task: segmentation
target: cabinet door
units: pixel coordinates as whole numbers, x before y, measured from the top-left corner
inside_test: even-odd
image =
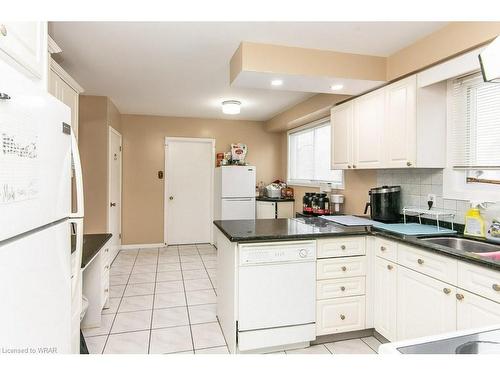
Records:
[[[352,150],[353,116],[353,102],[351,101],[334,107],[331,112],[331,161],[332,169],[347,169],[352,167]]]
[[[374,292],[375,296],[374,301],[374,329],[390,341],[395,341],[397,337],[397,265],[389,261],[376,257],[375,264],[375,279]]]
[[[354,155],[353,168],[361,169],[380,168],[383,163],[384,116],[385,110],[385,94],[384,90],[378,90],[354,100],[354,126],[353,147]]]
[[[493,325],[500,324],[500,304],[490,300],[460,289],[457,290],[457,329],[462,330],[479,328]]]
[[[77,91],[76,91],[61,78],[57,73],[50,69],[48,80],[48,89],[49,93],[68,106],[71,110],[71,125],[74,131],[77,138],[78,138],[78,117],[79,95]]]
[[[46,66],[47,48],[46,40],[47,32],[47,22],[6,22],[0,21],[0,49],[5,55],[0,54],[0,57],[18,64],[29,76],[33,76],[37,78],[44,78],[44,70]]]
[[[257,219],[272,219],[276,218],[276,203],[274,202],[257,201],[256,204],[256,215]]]
[[[430,277],[400,266],[398,269],[397,284],[397,340],[403,340],[449,332],[456,331],[456,288],[450,285]]]
[[[278,202],[277,205],[277,218],[293,218],[294,216],[294,202]]]
[[[392,168],[411,167],[415,167],[416,155],[416,76],[412,76],[385,87],[386,96],[385,133],[384,149],[387,154],[387,166]]]

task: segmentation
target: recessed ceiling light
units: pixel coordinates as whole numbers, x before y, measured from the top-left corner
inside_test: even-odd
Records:
[[[271,85],[274,86],[281,86],[283,84],[283,80],[279,79],[275,79],[271,81]]]
[[[241,102],[236,100],[227,100],[222,102],[222,111],[224,114],[228,114],[232,115],[241,113],[240,112],[240,110]]]
[[[341,84],[335,84],[331,86],[331,90],[333,91],[337,91],[343,89],[344,86]]]

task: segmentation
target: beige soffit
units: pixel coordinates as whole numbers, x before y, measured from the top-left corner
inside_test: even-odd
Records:
[[[451,23],[430,35],[395,53],[387,58],[387,80],[393,80],[398,78],[455,56],[484,44],[490,41],[500,34],[500,22],[456,22]]]
[[[330,85],[340,83],[345,87],[337,93],[355,95],[379,86],[385,83],[386,72],[385,57],[380,57],[331,51],[246,42],[242,42],[230,61],[230,78],[232,86],[239,87],[269,89],[271,80],[275,78],[283,79],[284,85],[279,90],[304,92],[331,93]]]

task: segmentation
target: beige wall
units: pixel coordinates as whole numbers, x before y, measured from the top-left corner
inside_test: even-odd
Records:
[[[452,22],[438,31],[395,53],[387,58],[387,79],[392,80],[417,70],[419,70],[455,55],[485,43],[489,41],[500,34],[500,22]]]
[[[122,240],[124,244],[163,243],[163,204],[164,180],[158,179],[157,172],[164,169],[164,137],[191,137],[212,138],[216,139],[216,152],[228,151],[230,143],[241,142],[248,144],[248,162],[257,167],[257,181],[269,182],[281,177],[281,134],[267,132],[262,122],[151,116],[135,115],[121,115],[121,122],[123,141],[123,159]]]
[[[114,104],[106,96],[90,96],[80,95],[79,100],[79,136],[78,140],[83,174],[85,215],[84,222],[84,233],[100,233],[107,232],[108,204],[108,149],[109,133],[108,124],[120,132],[120,114]]]
[[[350,97],[346,95],[322,94],[318,94],[276,115],[265,123],[268,131],[286,131],[319,119],[329,116],[331,107],[337,103]]]

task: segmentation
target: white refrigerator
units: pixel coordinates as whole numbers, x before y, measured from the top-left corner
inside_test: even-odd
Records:
[[[256,170],[255,166],[222,166],[215,169],[215,220],[232,220],[255,219],[256,210],[255,201],[256,177]]]
[[[0,100],[0,307],[0,346],[5,353],[78,353],[81,300],[81,263],[83,239],[83,190],[81,170],[76,140],[70,129],[71,110],[46,92],[38,90],[31,80],[4,63],[0,61],[0,92],[4,94]],[[72,212],[71,184],[72,172],[76,182],[76,212]],[[71,233],[76,234],[76,246],[73,253],[71,247]]]

